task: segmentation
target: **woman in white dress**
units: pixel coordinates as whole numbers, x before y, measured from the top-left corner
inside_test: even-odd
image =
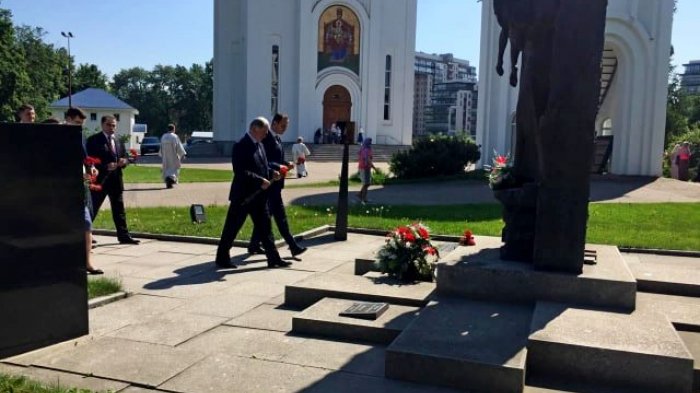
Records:
[[[297,141],[292,147],[293,160],[296,165],[297,173],[298,178],[304,177],[308,175],[305,164],[307,156],[310,155],[310,151],[303,142],[303,138],[298,136]]]

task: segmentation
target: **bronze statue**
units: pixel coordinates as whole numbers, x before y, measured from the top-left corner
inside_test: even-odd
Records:
[[[600,88],[600,64],[603,50],[607,0],[493,0],[495,14],[502,29],[499,45],[498,73],[502,76],[502,59],[506,44],[510,39],[512,68],[510,78],[510,85],[520,84],[516,118],[516,140],[513,174],[519,187],[511,190],[496,191],[496,196],[504,205],[503,258],[534,262],[535,268],[580,273],[583,265],[594,128]],[[518,57],[522,58],[520,78],[518,82],[517,68]]]
[[[503,64],[503,58],[508,41],[510,40],[511,72],[510,77],[510,82],[511,86],[516,87],[518,82],[518,59],[524,47],[528,26],[532,21],[532,0],[493,0],[495,14],[498,22],[502,29],[499,38],[499,44],[498,59],[496,69],[499,76],[504,75]]]

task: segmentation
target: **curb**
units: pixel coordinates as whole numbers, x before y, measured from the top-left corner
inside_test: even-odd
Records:
[[[621,252],[628,253],[649,254],[681,257],[700,258],[700,251],[675,250],[657,249],[648,249],[629,247],[617,247]]]
[[[203,237],[179,235],[158,234],[135,232],[131,232],[132,236],[137,238],[176,242],[182,242],[203,244],[218,245],[220,239],[209,237]],[[319,227],[310,229],[295,236],[295,239],[307,239],[329,231],[330,225],[324,225]],[[118,236],[115,230],[105,230],[98,229],[93,230],[93,234],[105,236]],[[234,242],[234,246],[243,247],[248,247],[248,241],[236,240]],[[275,242],[276,247],[281,247],[286,244],[284,240],[280,239]]]
[[[108,304],[125,298],[129,296],[129,293],[125,292],[119,292],[112,294],[92,299],[88,301],[88,309],[91,309],[103,306]]]

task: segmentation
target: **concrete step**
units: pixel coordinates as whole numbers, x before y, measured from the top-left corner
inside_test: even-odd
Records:
[[[338,315],[358,301],[351,300],[324,298],[302,312],[294,316],[292,322],[292,331],[295,333],[314,336],[321,336],[350,341],[369,342],[384,344],[389,344],[417,317],[420,308],[400,305],[390,305],[388,309],[375,320],[367,320],[342,316]]]
[[[642,291],[672,295],[700,297],[700,259],[693,264],[685,265],[657,262],[630,263],[629,265],[638,283],[638,290]]]
[[[696,297],[688,297],[658,294],[651,293],[637,292],[637,307],[636,311],[640,312],[644,311],[662,313],[672,323],[677,330],[700,332],[700,298]]]
[[[636,282],[629,269],[616,247],[597,245],[589,245],[585,248],[597,251],[597,265],[584,265],[583,274],[576,275],[536,270],[532,264],[500,260],[499,248],[501,243],[499,238],[478,236],[476,239],[477,247],[459,247],[441,260],[437,270],[437,286],[439,294],[460,296],[475,300],[532,303],[540,300],[562,302],[597,307],[606,307],[624,310],[633,310],[635,306]]]
[[[518,393],[523,391],[525,375],[526,345],[532,311],[531,307],[501,303],[469,301],[462,299],[440,297],[422,310],[418,318],[402,332],[386,351],[385,374],[390,378],[473,391],[496,393]]]
[[[700,333],[698,332],[678,331],[679,335],[690,352],[694,359],[693,384],[693,392],[700,392]]]
[[[374,250],[370,251],[367,251],[355,259],[355,275],[363,275],[369,272],[376,271],[375,261],[376,251],[378,250]]]
[[[640,392],[677,393],[691,393],[693,381],[693,358],[670,322],[662,314],[650,312],[634,312],[630,314],[572,308],[567,304],[544,302],[538,302],[532,318],[531,333],[528,340],[527,368],[529,377],[553,377],[636,390]]]
[[[370,272],[363,276],[329,273],[317,274],[296,283],[285,286],[285,304],[292,307],[305,308],[326,297],[373,302],[384,302],[392,304],[419,307],[425,306],[435,289],[435,283],[421,282],[408,284],[402,283],[378,273]]]

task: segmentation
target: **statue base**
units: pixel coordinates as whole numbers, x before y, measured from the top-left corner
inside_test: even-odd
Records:
[[[503,205],[503,218],[505,225],[503,229],[501,238],[504,244],[500,249],[500,258],[504,260],[527,262],[533,262],[535,235],[535,230],[537,207],[537,186],[533,183],[526,183],[521,187],[498,190],[494,190],[494,196]]]

